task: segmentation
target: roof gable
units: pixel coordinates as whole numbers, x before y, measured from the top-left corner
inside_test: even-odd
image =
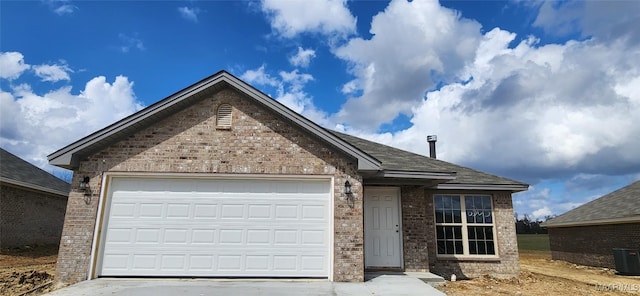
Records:
[[[587,225],[607,224],[637,222],[640,222],[640,180],[629,185],[580,206],[548,221],[544,223],[544,227],[565,227]]]
[[[70,184],[52,175],[20,158],[1,148],[0,149],[0,181],[13,185],[64,196],[68,195],[70,187]]]
[[[221,71],[194,84],[117,122],[87,136],[49,155],[48,159],[51,164],[68,169],[72,169],[78,166],[80,159],[143,128],[147,127],[160,120],[182,109],[207,95],[211,92],[226,87],[232,87],[289,121],[333,146],[358,160],[358,169],[366,171],[378,171],[381,164],[373,157],[363,152],[309,120],[246,83],[225,71]]]

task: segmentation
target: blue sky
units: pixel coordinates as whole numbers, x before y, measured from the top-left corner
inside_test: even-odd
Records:
[[[45,156],[68,144],[224,68],[320,125],[428,156],[427,135],[438,134],[438,158],[530,183],[532,189],[514,196],[515,211],[538,218],[558,214],[640,179],[640,33],[636,28],[640,20],[640,2],[636,1],[348,1],[264,1],[0,1],[0,146],[58,176],[64,172],[47,164]]]

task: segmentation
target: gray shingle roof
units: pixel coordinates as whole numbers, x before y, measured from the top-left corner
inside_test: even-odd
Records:
[[[0,149],[0,179],[1,181],[41,191],[45,191],[62,195],[67,196],[70,189],[70,185],[64,181],[31,164],[20,158],[1,148]]]
[[[334,131],[330,132],[348,142],[359,149],[379,160],[382,164],[382,168],[386,170],[416,171],[421,172],[444,172],[455,173],[456,178],[443,184],[493,185],[510,185],[518,187],[525,187],[519,190],[526,190],[528,184],[486,173],[440,160],[413,153],[381,144]]]
[[[578,207],[548,221],[543,226],[550,227],[574,226],[583,225],[610,224],[623,221],[630,222],[640,222],[640,180],[629,185]]]

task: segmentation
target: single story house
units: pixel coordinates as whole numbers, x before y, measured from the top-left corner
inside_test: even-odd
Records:
[[[513,220],[512,193],[529,189],[526,184],[404,151],[323,128],[225,71],[221,71],[105,128],[48,155],[51,164],[75,170],[59,254],[56,278],[64,285],[98,277],[125,276],[202,277],[292,277],[325,278],[332,281],[363,281],[365,270],[429,271],[445,275],[455,272],[459,276],[471,277],[486,274],[509,277],[519,271],[517,245]],[[86,196],[91,196],[91,203],[85,203]]]
[[[0,147],[0,248],[8,248],[39,245],[58,245],[60,241],[70,184],[50,174],[5,150]]]
[[[548,228],[551,253],[554,260],[562,260],[583,265],[612,268],[616,267],[612,248],[623,248],[640,249],[640,180],[627,186],[582,205],[544,223],[543,226]]]

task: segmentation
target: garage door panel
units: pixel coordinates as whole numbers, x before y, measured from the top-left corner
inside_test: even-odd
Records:
[[[108,210],[107,229],[102,250],[102,260],[99,266],[99,276],[269,276],[314,276],[327,277],[329,270],[330,185],[328,181],[236,180],[171,179],[164,182],[148,179],[131,180],[114,178],[111,183],[110,206]]]

